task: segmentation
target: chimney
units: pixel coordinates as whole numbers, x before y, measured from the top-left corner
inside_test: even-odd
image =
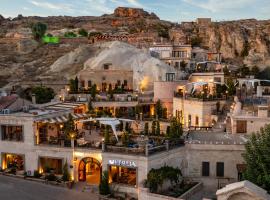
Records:
[[[32,94],[32,103],[35,104],[36,104],[36,95],[34,94]]]

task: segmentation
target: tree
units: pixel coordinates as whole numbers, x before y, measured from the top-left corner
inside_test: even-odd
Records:
[[[223,69],[224,74],[225,76],[229,76],[230,74],[230,72],[227,66],[227,64]]]
[[[243,43],[243,48],[241,52],[241,57],[245,57],[248,56],[250,48],[249,42],[247,41],[245,41],[244,45]]]
[[[105,144],[109,144],[110,142],[110,137],[109,133],[108,126],[105,127],[104,140]]]
[[[147,122],[145,122],[144,127],[144,135],[148,135],[149,133],[149,123]]]
[[[66,32],[64,35],[64,37],[71,38],[73,38],[78,37],[76,36],[78,35],[73,32]]]
[[[38,86],[31,89],[31,91],[32,94],[35,94],[36,98],[36,103],[41,104],[50,102],[53,98],[54,98],[55,94],[54,90],[51,88],[46,87],[42,86]],[[30,101],[32,97],[28,97],[28,98]]]
[[[187,70],[186,69],[187,64],[183,59],[180,63],[180,69],[183,71]]]
[[[90,92],[91,94],[92,99],[95,100],[95,99],[97,92],[97,87],[95,83],[91,88]]]
[[[65,134],[68,138],[75,138],[77,133],[76,126],[73,118],[71,114],[69,114],[68,117],[68,119],[64,124],[63,130]]]
[[[256,66],[254,66],[251,68],[250,75],[252,75],[256,78],[257,78],[260,72],[260,69]]]
[[[202,43],[202,38],[198,36],[194,37],[192,37],[190,41],[190,42],[193,48],[194,47],[200,47]]]
[[[235,95],[236,91],[235,83],[234,82],[232,78],[229,78],[227,81],[227,87],[228,95],[231,96]]]
[[[130,141],[130,136],[128,132],[126,131],[125,130],[121,136],[121,139],[122,143],[124,146],[128,146],[128,145]]]
[[[78,77],[76,76],[74,81],[75,85],[75,91],[78,92],[79,88],[79,84]]]
[[[158,118],[162,118],[163,116],[162,117],[163,109],[162,104],[160,100],[158,100],[155,105],[155,113],[157,117]]]
[[[257,134],[253,133],[253,134],[248,142],[246,143],[245,148],[245,152],[243,155],[244,159],[246,163],[246,169],[244,173],[244,178],[263,188],[268,191],[269,194],[270,190],[270,137],[270,125],[268,125],[261,129],[260,134]]]
[[[248,67],[245,65],[244,65],[238,69],[238,73],[240,74],[240,77],[245,77],[249,75],[250,75],[250,71]]]
[[[74,79],[70,79],[69,82],[69,87],[71,92],[75,92],[76,91],[75,80]]]
[[[63,171],[62,180],[65,182],[67,182],[71,180],[71,177],[69,172],[68,167],[67,161],[65,161],[65,163],[63,167]]]
[[[159,136],[160,136],[160,122],[158,121],[156,121],[156,135]]]
[[[109,183],[109,179],[108,172],[106,171],[104,171],[102,175],[99,187],[99,193],[102,195],[107,195],[111,193],[110,190]]]
[[[178,121],[176,117],[173,117],[171,120],[170,124],[169,133],[167,136],[167,137],[172,138],[174,139],[179,138],[182,136],[183,132],[182,128],[182,124]]]
[[[154,135],[155,135],[156,131],[156,121],[152,121],[151,130],[151,134]]]
[[[36,22],[38,23],[33,24],[31,28],[32,29],[32,33],[34,37],[34,39],[40,41],[45,34],[47,30],[47,25],[40,22]]]
[[[88,33],[85,29],[81,28],[81,30],[80,28],[78,32],[80,36],[87,37],[88,35]]]

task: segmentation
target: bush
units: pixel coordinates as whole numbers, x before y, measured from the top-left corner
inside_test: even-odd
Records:
[[[78,31],[79,35],[84,36],[82,37],[87,37],[88,36],[88,32],[84,29],[83,28]]]
[[[45,180],[52,181],[56,181],[57,177],[56,178],[55,174],[51,173],[45,176]]]
[[[66,32],[64,35],[64,37],[71,38],[73,38],[78,37],[76,36],[78,35],[73,32]]]
[[[63,167],[63,171],[62,180],[65,182],[67,182],[71,180],[71,177],[69,172],[68,167],[67,161],[66,161]]]
[[[45,34],[47,30],[47,25],[40,22],[36,22],[38,23],[33,24],[31,28],[32,29],[32,33],[34,37],[34,39],[38,40],[42,40],[41,39]]]
[[[39,178],[43,175],[41,174],[40,174],[38,170],[35,170],[34,173],[34,178]]]
[[[109,179],[108,172],[106,171],[104,171],[102,175],[99,187],[99,193],[102,195],[107,195],[111,193],[110,190],[109,183]]]
[[[149,188],[151,192],[157,192],[159,187],[162,187],[164,181],[169,180],[171,183],[171,185],[180,183],[182,175],[181,170],[178,168],[174,168],[166,165],[158,169],[151,169],[147,175],[147,179],[145,182],[145,186]]]

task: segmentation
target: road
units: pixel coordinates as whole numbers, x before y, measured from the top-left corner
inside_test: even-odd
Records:
[[[70,190],[66,188],[55,186],[48,185],[43,183],[39,183],[11,177],[0,175],[0,199],[7,200],[98,200],[97,195],[87,192],[76,191],[75,189]]]

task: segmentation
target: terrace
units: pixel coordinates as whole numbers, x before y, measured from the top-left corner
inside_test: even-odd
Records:
[[[115,153],[139,155],[144,156],[148,156],[159,152],[166,151],[183,146],[184,144],[184,140],[179,138],[177,139],[168,138],[163,135],[153,136],[149,135],[145,135],[142,131],[136,132],[131,128],[133,124],[138,122],[129,119],[107,118],[87,118],[89,119],[74,120],[70,123],[74,123],[74,131],[71,131],[72,135],[68,133],[66,127],[70,122],[66,122],[63,124],[55,123],[38,125],[38,135],[36,139],[36,145],[64,148],[62,147],[72,148],[97,149],[102,149],[103,152],[111,152]]]

